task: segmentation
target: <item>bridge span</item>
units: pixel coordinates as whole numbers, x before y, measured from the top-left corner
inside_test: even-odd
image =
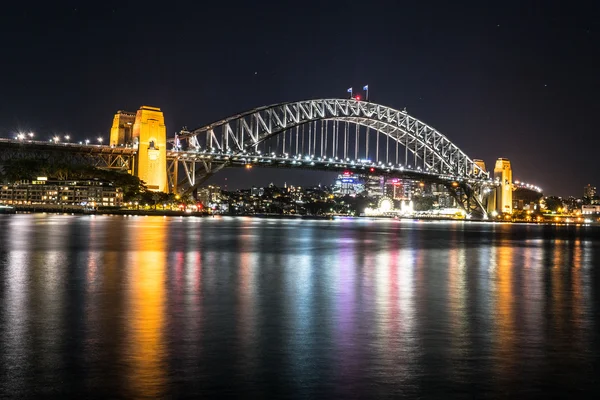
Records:
[[[465,210],[476,217],[487,217],[486,196],[497,187],[513,183],[492,179],[481,161],[472,159],[444,135],[429,125],[411,116],[406,112],[381,105],[352,99],[313,99],[261,107],[228,117],[190,131],[182,131],[174,137],[167,139],[162,112],[157,108],[143,106],[137,114],[118,112],[111,133],[110,145],[99,145],[47,142],[19,139],[0,139],[0,163],[15,158],[43,159],[52,162],[86,163],[101,168],[119,169],[138,176],[143,180],[152,182],[151,189],[165,188],[169,191],[191,192],[214,174],[226,167],[253,167],[348,171],[363,174],[381,175],[444,184]],[[131,118],[128,122],[120,121],[119,116]],[[129,132],[127,125],[134,126]]]

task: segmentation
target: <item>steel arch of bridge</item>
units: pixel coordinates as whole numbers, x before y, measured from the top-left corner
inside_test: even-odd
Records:
[[[477,179],[488,179],[489,175],[444,135],[432,127],[406,113],[378,104],[350,99],[316,99],[278,104],[258,108],[220,120],[209,125],[187,132],[182,132],[179,138],[188,142],[188,149],[202,149],[211,153],[226,153],[241,154],[255,151],[261,143],[295,129],[317,121],[324,122],[330,121],[348,123],[363,126],[377,133],[377,146],[374,151],[379,155],[379,132],[387,138],[381,141],[389,147],[389,139],[396,143],[396,161],[398,161],[398,145],[402,146],[406,154],[410,153],[423,170],[462,178]],[[321,142],[320,149],[323,154],[323,134],[327,135],[327,127],[320,137],[314,131],[313,149],[318,137]],[[367,130],[366,143],[368,157],[369,147]],[[348,155],[349,149],[344,148],[344,155]],[[355,141],[356,150],[354,154],[358,153],[358,145]]]

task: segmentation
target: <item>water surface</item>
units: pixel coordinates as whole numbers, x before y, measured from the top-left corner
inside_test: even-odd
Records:
[[[299,221],[239,218],[76,216],[38,214],[0,216],[0,397],[105,397],[140,398],[189,397],[366,398],[419,397],[424,398],[587,397],[600,391],[600,298],[600,253],[599,230],[590,227],[351,220],[328,221]]]

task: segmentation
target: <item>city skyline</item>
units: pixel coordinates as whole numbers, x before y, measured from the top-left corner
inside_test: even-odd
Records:
[[[0,136],[8,137],[19,129],[34,131],[40,135],[70,134],[73,140],[93,139],[101,133],[107,140],[112,115],[119,109],[134,110],[142,104],[162,107],[169,137],[184,126],[195,128],[240,111],[274,103],[314,97],[345,97],[347,87],[361,88],[368,83],[371,101],[403,109],[439,130],[474,158],[484,159],[488,165],[501,156],[511,159],[516,177],[540,185],[547,194],[580,196],[584,185],[598,185],[594,164],[594,110],[598,104],[593,91],[599,84],[593,50],[598,42],[598,24],[593,17],[598,6],[591,4],[576,8],[550,4],[495,8],[487,5],[473,5],[466,14],[444,5],[434,7],[415,5],[386,9],[352,4],[343,9],[323,4],[317,10],[301,6],[293,16],[282,8],[265,6],[258,10],[247,4],[230,9],[222,5],[179,7],[156,14],[124,2],[94,6],[70,3],[55,7],[29,8],[10,4],[2,17],[3,43],[11,55],[3,65],[2,84],[5,93],[0,110]],[[312,172],[228,170],[214,176],[213,183],[235,185],[250,180],[258,185],[274,181],[294,180],[306,185],[332,180],[328,175]],[[230,21],[202,17],[202,25],[191,24],[201,15],[221,15],[229,9]],[[218,32],[223,23],[229,27],[222,35],[208,35],[210,31]],[[146,23],[127,23],[134,14]],[[243,31],[249,39],[241,42],[237,39]],[[401,11],[403,24],[393,23]]]

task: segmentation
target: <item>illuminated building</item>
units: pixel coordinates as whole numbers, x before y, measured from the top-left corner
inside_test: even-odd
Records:
[[[365,188],[367,191],[369,197],[379,197],[384,195],[384,178],[379,176],[368,176],[365,184]]]
[[[395,178],[386,180],[385,185],[385,195],[395,200],[410,200],[410,182]]]
[[[593,199],[596,195],[596,187],[592,186],[590,185],[592,184],[588,184],[588,185],[584,187],[584,193],[583,197],[589,199],[589,200]]]
[[[111,128],[110,135],[110,146],[127,145],[131,145],[133,137],[133,126],[136,117],[136,113],[128,112],[120,110],[115,115],[113,120],[113,124]]]
[[[219,202],[221,193],[221,188],[217,186],[209,185],[198,190],[197,199],[200,203],[202,203],[205,207],[209,207],[213,204]]]
[[[494,179],[498,181],[499,185],[496,189],[496,194],[495,198],[496,202],[495,206],[497,213],[512,213],[512,194],[513,190],[512,183],[512,170],[510,161],[505,158],[499,158],[496,162],[494,170]]]
[[[582,214],[586,215],[595,214],[600,214],[600,205],[582,205]]]
[[[334,194],[343,196],[346,195],[355,196],[365,191],[365,186],[362,180],[359,176],[354,175],[352,172],[347,171],[342,174],[338,176],[335,182],[333,189]]]
[[[40,178],[30,182],[18,182],[13,184],[0,186],[0,201],[7,204],[18,205],[51,205],[84,206],[88,205],[97,206],[122,206],[123,202],[123,193],[121,189],[113,186],[111,182],[97,179],[67,180],[49,180],[46,178]]]

